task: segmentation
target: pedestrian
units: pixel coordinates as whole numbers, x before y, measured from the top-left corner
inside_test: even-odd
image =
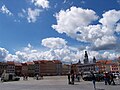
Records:
[[[39,75],[37,73],[36,78],[36,80],[39,80]]]
[[[96,90],[96,79],[94,74],[91,70],[92,79],[94,87],[95,90]]]
[[[72,82],[71,80],[71,84],[75,85],[74,84],[74,81],[75,77],[73,72],[72,74],[71,77]]]
[[[25,80],[25,74],[23,74],[23,80]]]
[[[68,73],[68,84],[71,84],[70,77],[70,73]]]
[[[25,75],[25,80],[28,80],[28,74]]]
[[[80,82],[80,72],[79,74],[78,72],[77,77],[78,82]]]
[[[110,74],[107,72],[105,72],[104,77],[105,85],[109,84],[110,85],[111,84],[110,79]]]
[[[112,73],[108,74],[110,75],[110,83],[114,85],[115,85],[114,77],[115,77]]]
[[[74,78],[75,80],[74,72],[73,68],[70,73],[71,73],[71,84],[74,84]]]

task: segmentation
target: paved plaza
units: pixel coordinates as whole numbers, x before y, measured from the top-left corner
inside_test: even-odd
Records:
[[[30,79],[26,81],[22,80],[22,77],[20,81],[4,82],[2,83],[1,81],[0,86],[0,90],[94,90],[93,87],[93,86],[92,82],[88,81],[83,81],[83,80],[80,82],[75,82],[75,85],[68,85],[67,80],[67,76],[47,76],[42,80],[36,80],[32,78],[28,78]],[[120,85],[104,85],[104,82],[97,82],[96,85],[97,89],[95,90],[118,90],[120,89]]]

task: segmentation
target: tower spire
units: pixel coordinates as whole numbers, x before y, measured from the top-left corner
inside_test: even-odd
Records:
[[[96,59],[94,55],[93,59],[93,63],[96,63]]]
[[[84,62],[84,64],[88,64],[89,63],[87,51],[85,51]]]
[[[81,62],[79,58],[78,64],[81,64]]]

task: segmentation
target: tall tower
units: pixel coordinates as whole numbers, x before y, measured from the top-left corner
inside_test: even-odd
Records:
[[[81,62],[79,58],[78,64],[81,64]]]
[[[87,51],[85,51],[84,62],[84,64],[88,64],[89,63]]]
[[[93,63],[96,63],[96,59],[97,58],[93,57]]]

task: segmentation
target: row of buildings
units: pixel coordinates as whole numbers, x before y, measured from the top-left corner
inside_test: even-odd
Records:
[[[38,74],[39,75],[65,75],[73,69],[75,73],[86,72],[93,71],[101,73],[108,72],[110,71],[114,73],[120,73],[120,58],[117,60],[113,60],[115,61],[109,60],[100,60],[94,63],[84,64],[83,65],[80,61],[80,59],[78,63],[72,64],[71,65],[67,64],[62,64],[62,62],[58,60],[40,60],[31,62],[21,63],[17,63],[12,61],[4,62],[0,62],[0,74],[1,76],[4,71],[4,70],[8,73],[14,73],[19,76],[26,75],[30,76],[34,76]]]
[[[62,73],[62,62],[58,60],[40,60],[36,61],[23,63],[17,63],[13,61],[1,62],[0,63],[0,75],[5,71],[8,73],[13,73],[19,76],[25,75],[29,76],[33,76],[38,74],[39,75],[61,75]]]
[[[85,64],[81,64],[80,59],[78,63],[74,64],[73,63],[74,71],[79,72],[87,72],[92,71],[102,73],[107,72],[120,73],[120,57],[119,57],[114,60],[96,60],[96,59],[94,56],[93,59],[92,63],[90,62],[89,61],[89,57],[87,53],[87,51],[85,51],[84,60],[83,59],[84,63]]]
[[[84,62],[85,63],[81,63],[80,59],[78,62],[79,63],[71,64],[64,64],[59,60],[39,60],[31,62],[21,63],[17,63],[13,61],[1,62],[0,63],[0,76],[5,70],[8,73],[14,73],[19,76],[26,75],[30,76],[41,75],[64,75],[71,71],[72,70],[74,70],[75,73],[88,72],[93,71],[101,73],[108,72],[110,71],[114,73],[118,73],[119,72],[120,74],[120,57],[115,60],[96,60],[94,56],[93,59],[93,63],[89,62],[89,60],[88,56],[87,51],[85,51]]]
[[[102,73],[107,72],[120,73],[120,59],[118,60],[114,60],[116,61],[110,60],[100,60],[95,63],[83,64],[80,63],[72,64],[72,66],[75,72],[88,72],[92,71]]]

